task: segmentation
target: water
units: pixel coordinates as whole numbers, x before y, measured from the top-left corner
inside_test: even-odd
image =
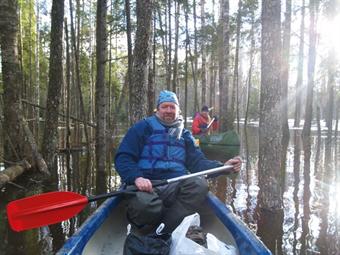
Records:
[[[257,207],[257,194],[261,187],[258,186],[258,174],[257,163],[258,157],[257,128],[248,129],[248,146],[241,147],[241,153],[245,160],[244,168],[236,183],[236,196],[227,202],[231,203],[236,212],[262,239],[274,254],[340,254],[340,193],[340,170],[338,164],[340,158],[339,147],[339,141],[327,142],[326,136],[322,136],[319,140],[314,136],[311,140],[311,158],[309,164],[305,162],[303,146],[300,136],[300,131],[292,131],[287,150],[286,166],[283,197],[284,205],[283,212],[274,214],[267,212],[262,212]],[[242,145],[246,145],[246,139],[243,133]]]
[[[320,140],[314,135],[311,140],[311,158],[309,162],[305,161],[303,146],[300,136],[300,130],[291,131],[287,152],[283,199],[284,205],[283,211],[274,213],[263,211],[257,207],[257,195],[259,191],[257,162],[258,158],[258,144],[257,127],[248,128],[247,136],[243,133],[241,134],[242,144],[240,153],[243,158],[243,168],[238,178],[233,182],[223,178],[215,181],[218,186],[216,193],[220,199],[231,206],[235,212],[263,241],[270,248],[274,254],[340,254],[340,173],[339,164],[340,154],[339,141],[327,142],[326,136],[322,136]],[[53,254],[68,237],[73,234],[90,213],[95,210],[95,204],[90,205],[78,216],[60,224],[20,233],[16,233],[8,229],[5,211],[5,206],[7,202],[21,196],[26,196],[41,192],[37,185],[31,180],[19,179],[18,184],[29,182],[28,190],[19,190],[11,185],[5,192],[0,192],[0,237],[0,254]],[[72,171],[71,180],[67,181],[66,158],[65,154],[59,155],[60,182],[59,187],[63,190],[72,190],[80,193],[82,189],[83,169],[85,169],[85,155],[75,151],[71,156],[71,167]],[[109,179],[108,190],[114,190],[119,184],[119,178],[111,168],[112,175]],[[85,192],[89,194],[94,194],[94,175],[88,177],[89,187]]]

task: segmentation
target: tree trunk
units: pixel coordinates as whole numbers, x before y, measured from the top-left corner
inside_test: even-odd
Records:
[[[22,75],[19,62],[18,49],[18,19],[17,12],[18,4],[16,0],[10,1],[0,1],[0,36],[2,69],[3,91],[4,108],[3,111],[4,116],[3,123],[3,129],[2,133],[4,144],[4,160],[13,162],[21,160],[23,149],[23,134],[20,125],[19,113],[21,109],[20,103],[21,85],[22,81],[21,79]],[[7,162],[4,167],[8,167]]]
[[[261,69],[261,88],[260,111],[259,136],[259,160],[258,164],[259,174],[259,184],[260,188],[259,197],[259,207],[273,211],[282,209],[283,205],[283,190],[281,186],[281,163],[282,147],[281,149],[282,130],[280,106],[281,100],[280,94],[281,84],[280,78],[281,70],[281,51],[280,20],[281,4],[280,0],[275,0],[271,1],[264,1],[262,8],[262,36]]]
[[[166,73],[165,76],[168,77],[169,68],[167,62],[168,58],[167,41],[166,31],[165,32],[163,28],[164,26],[166,30],[167,24],[166,17],[165,18],[165,23],[163,27],[161,11],[160,6],[159,7],[157,3],[157,9],[159,25],[159,28],[161,32],[161,41],[164,58],[164,64]],[[170,90],[170,84],[165,83],[168,90]]]
[[[302,90],[303,78],[304,58],[304,33],[305,27],[304,23],[305,17],[305,0],[302,0],[301,14],[300,33],[298,60],[297,80],[296,85],[295,94],[296,92],[295,98],[296,102],[295,103],[294,127],[299,127],[300,125],[301,113],[301,98]]]
[[[35,56],[35,68],[36,72],[35,87],[34,100],[37,105],[41,104],[40,103],[40,54],[39,49],[40,51],[40,33],[39,29],[40,25],[40,11],[39,0],[36,0],[36,35]],[[33,129],[33,133],[38,139],[40,136],[40,112],[39,108],[34,110],[37,120],[34,130]]]
[[[210,82],[209,86],[210,90],[209,97],[209,104],[210,106],[215,108],[216,111],[216,105],[215,101],[216,97],[216,79],[217,75],[216,64],[216,57],[217,59],[216,52],[216,47],[212,47],[210,57]],[[217,28],[217,26],[215,22],[215,18],[213,14],[212,19],[212,25],[216,30]],[[215,0],[213,0],[212,3],[212,9],[214,13],[215,11]]]
[[[171,85],[171,68],[172,50],[172,39],[171,20],[171,0],[169,0],[167,1],[168,9],[167,7],[168,13],[168,52],[167,69],[168,67],[166,82],[168,91],[169,90],[170,90],[172,86]]]
[[[153,25],[152,36],[150,36],[150,41],[152,38],[152,63],[150,62],[149,70],[148,97],[148,115],[150,116],[153,114],[155,106],[155,82],[156,62],[156,23],[155,14],[153,17]]]
[[[173,76],[172,87],[172,91],[176,93],[177,92],[178,82],[178,50],[179,32],[179,22],[180,8],[180,4],[179,2],[175,2],[176,7],[175,20],[175,47],[173,65]]]
[[[47,178],[50,174],[46,163],[42,156],[39,152],[37,144],[33,135],[26,121],[26,120],[23,119],[22,114],[19,114],[21,118],[21,125],[23,128],[25,135],[25,139],[27,142],[29,146],[31,152],[31,156],[37,169],[41,172],[45,174],[45,175]]]
[[[245,112],[244,127],[246,131],[246,128],[248,120],[249,108],[250,102],[250,98],[252,86],[252,74],[254,62],[255,41],[255,32],[254,34],[255,26],[255,21],[254,12],[252,9],[250,18],[251,20],[250,39],[251,43],[250,44],[250,49],[249,64],[249,68],[247,80],[247,91],[246,108]]]
[[[219,55],[219,94],[220,92],[219,99],[219,114],[221,118],[220,125],[220,131],[225,132],[228,128],[228,115],[229,89],[229,68],[228,70],[229,62],[229,0],[221,0],[220,7],[221,5],[220,24],[221,30],[220,34]]]
[[[95,109],[97,126],[96,131],[96,143],[95,147],[96,151],[96,168],[97,172],[96,185],[96,193],[99,194],[107,192],[106,183],[106,141],[105,137],[106,123],[106,104],[105,81],[106,50],[107,46],[106,24],[107,0],[97,1],[97,9],[96,32],[96,40],[97,44],[96,49],[97,62],[96,60],[97,70],[96,83],[96,87],[95,100],[96,98]]]
[[[51,37],[50,52],[49,75],[48,93],[47,97],[46,114],[42,148],[43,156],[46,161],[48,168],[52,175],[52,181],[56,184],[58,178],[56,164],[56,157],[58,141],[58,115],[60,102],[62,83],[63,85],[63,65],[62,61],[63,55],[63,48],[62,50],[63,43],[62,39],[63,35],[64,2],[65,0],[53,0],[51,18]]]
[[[186,38],[185,43],[185,83],[185,91],[184,110],[184,123],[186,129],[187,127],[187,119],[188,105],[187,107],[188,101],[188,58],[189,35],[188,30],[188,10],[189,12],[188,0],[185,0],[184,5],[185,3],[184,9],[185,7],[185,34]]]
[[[136,122],[140,120],[146,116],[147,112],[147,103],[146,99],[147,95],[148,71],[149,64],[150,60],[150,39],[152,32],[152,15],[149,15],[152,13],[153,1],[151,0],[141,0],[137,2],[137,28],[135,41],[134,56],[133,68],[132,85],[132,97],[130,102],[131,108],[131,124]]]
[[[216,97],[216,78],[217,74],[216,67],[216,56],[214,51],[212,51],[210,60],[211,64],[210,62],[209,72],[210,73],[209,92],[209,106],[213,107],[216,109],[215,99]]]
[[[127,82],[128,86],[127,86],[129,93],[129,100],[131,101],[132,96],[133,98],[132,91],[132,74],[133,58],[132,45],[131,26],[130,4],[130,0],[125,0],[125,5],[126,25],[127,40],[128,58],[128,65],[127,78]],[[131,114],[131,106],[129,109],[130,111],[128,115],[130,118]],[[129,123],[131,121],[130,119]]]
[[[289,139],[288,113],[288,90],[289,70],[290,44],[291,22],[291,4],[292,6],[291,0],[286,0],[286,8],[284,26],[283,33],[282,66],[282,76],[281,80],[282,84],[282,103],[283,101],[282,108],[282,125],[283,139],[283,143],[288,145]]]
[[[194,28],[194,57],[190,57],[193,59],[194,63],[193,69],[194,85],[194,106],[195,112],[198,111],[199,111],[198,92],[198,53],[197,46],[198,48],[197,41],[197,24],[196,5],[196,0],[193,0],[193,10]]]
[[[326,124],[328,129],[327,134],[328,139],[329,141],[332,135],[333,120],[334,102],[334,88],[335,84],[336,66],[336,62],[335,57],[336,55],[334,47],[333,49],[330,49],[328,60],[329,61],[328,66],[328,77],[327,90],[328,98],[326,108]]]
[[[206,24],[205,23],[205,0],[201,0],[201,29],[203,34],[201,37],[201,48],[202,62],[201,79],[202,95],[201,99],[202,105],[206,105],[206,91],[207,81],[206,62],[206,50],[205,41],[206,41],[204,33]]]
[[[328,97],[326,109],[326,123],[328,130],[327,134],[327,138],[329,141],[331,140],[333,123],[334,99],[334,94],[335,80],[337,68],[336,67],[337,63],[336,56],[336,51],[334,43],[333,39],[332,41],[331,39],[328,45],[329,49],[329,53],[327,66],[328,72],[328,78],[327,91]],[[336,2],[337,1],[334,0],[330,1],[330,2],[326,11],[326,14],[331,24],[334,24],[334,22],[337,10]],[[331,36],[333,35],[329,34],[329,38],[333,37]],[[334,26],[334,25],[333,26],[333,29],[337,29]],[[331,31],[332,34],[335,31]]]
[[[26,161],[24,159],[24,161],[10,167],[0,172],[0,188],[4,187],[7,183],[12,181],[19,176],[24,173],[24,171],[28,170],[31,168],[30,164]]]
[[[310,0],[310,19],[309,32],[310,30],[309,38],[309,42],[308,65],[308,74],[307,95],[305,111],[305,120],[303,128],[302,136],[309,140],[311,132],[311,124],[313,112],[313,99],[314,77],[315,72],[316,52],[316,41],[317,37],[316,30],[316,16],[317,4],[318,0]]]
[[[242,2],[243,1],[239,0],[238,5],[237,23],[236,34],[235,58],[234,66],[233,85],[232,83],[231,99],[230,104],[228,108],[228,116],[227,120],[228,122],[228,126],[227,124],[228,129],[233,129],[234,127],[235,111],[235,103],[236,99],[235,98],[236,92],[238,88],[239,82],[239,72],[238,74],[239,66],[239,59],[240,39],[240,35],[242,19],[241,13],[242,7]]]
[[[70,150],[71,145],[70,142],[70,136],[71,132],[70,125],[70,101],[71,73],[70,55],[69,38],[67,24],[66,18],[65,21],[65,30],[66,52],[66,151],[67,149],[66,156],[66,160],[67,182],[67,186],[70,191],[72,186],[71,183],[71,168],[70,161],[71,163]]]
[[[73,18],[72,1],[70,0],[69,3],[70,8],[71,28],[71,34],[75,63],[75,75],[76,86],[79,98],[81,118],[82,119],[83,127],[86,143],[87,151],[90,152],[90,144],[87,125],[87,116],[85,110],[85,108],[81,86],[82,82],[80,72],[80,51],[81,47],[80,42],[83,40],[80,40],[80,14],[79,16],[80,11],[80,7],[79,0],[77,0],[77,31],[78,35],[77,36],[73,25]],[[83,175],[84,192],[86,189],[87,183],[87,179],[89,175],[89,168],[91,157],[89,152],[86,155],[87,164]],[[82,133],[80,129],[80,143],[82,143]]]

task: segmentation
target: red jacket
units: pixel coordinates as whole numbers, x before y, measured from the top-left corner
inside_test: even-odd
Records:
[[[201,128],[206,128],[209,124],[211,120],[211,117],[205,118],[199,113],[197,113],[193,121],[192,128],[192,134],[195,135],[203,134],[201,130]],[[217,130],[218,128],[218,123],[219,122],[215,121],[213,123],[207,131],[208,132],[204,132],[205,134],[209,132],[208,131],[213,130]]]

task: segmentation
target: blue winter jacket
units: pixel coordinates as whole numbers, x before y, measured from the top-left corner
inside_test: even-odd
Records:
[[[147,178],[153,180],[167,179],[179,176],[185,174],[173,169],[158,169],[156,168],[151,171],[143,171],[138,164],[141,158],[142,153],[149,137],[153,132],[153,130],[149,123],[145,120],[141,120],[130,128],[123,139],[119,147],[115,157],[115,167],[124,182],[128,184],[134,184],[135,179],[139,177]],[[208,160],[198,146],[195,145],[194,138],[189,130],[184,129],[182,133],[182,138],[184,139],[185,149],[185,160],[184,164],[188,172],[197,172],[221,166],[224,164],[218,161]]]

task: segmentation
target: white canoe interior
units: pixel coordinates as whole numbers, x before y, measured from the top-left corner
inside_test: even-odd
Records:
[[[87,255],[105,255],[112,254],[123,255],[123,250],[124,243],[126,236],[128,223],[126,219],[126,214],[124,202],[122,202],[115,208],[114,208],[108,217],[88,242],[85,247],[82,254]],[[201,225],[205,233],[211,233],[217,237],[220,240],[229,245],[234,245],[232,246],[237,247],[234,239],[231,234],[215,215],[207,204],[207,213],[200,215],[201,221]]]

